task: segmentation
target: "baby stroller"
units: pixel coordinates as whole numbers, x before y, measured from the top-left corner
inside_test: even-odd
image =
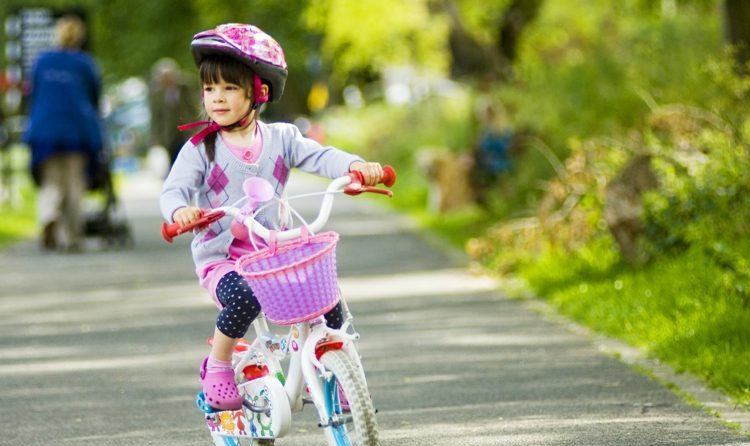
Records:
[[[91,211],[87,211],[84,216],[84,237],[100,239],[104,248],[129,248],[133,246],[134,242],[130,226],[125,218],[124,213],[115,191],[110,168],[111,162],[111,157],[107,149],[99,152],[99,159],[92,163],[90,177],[89,190],[100,195],[99,200],[101,208]]]

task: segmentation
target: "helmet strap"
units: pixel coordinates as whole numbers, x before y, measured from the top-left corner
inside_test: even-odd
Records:
[[[247,126],[250,122],[252,114],[256,107],[251,107],[245,115],[241,119],[234,123],[226,126],[222,126],[221,129],[227,131],[231,131],[238,128],[243,128]]]

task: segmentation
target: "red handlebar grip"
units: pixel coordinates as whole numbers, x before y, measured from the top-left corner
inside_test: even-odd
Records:
[[[396,180],[396,173],[392,166],[386,164],[383,168],[384,173],[382,178],[380,182],[387,187],[391,187],[395,184]]]
[[[165,222],[162,225],[162,235],[165,240],[170,243],[172,242],[173,238],[187,232],[191,231],[196,228],[202,228],[207,226],[226,215],[223,211],[217,211],[201,210],[201,217],[193,222],[182,227],[179,223],[173,223],[169,224]]]
[[[172,243],[174,238],[181,233],[180,230],[181,227],[179,223],[173,223],[169,224],[165,222],[162,223],[161,232],[162,236],[167,243]]]

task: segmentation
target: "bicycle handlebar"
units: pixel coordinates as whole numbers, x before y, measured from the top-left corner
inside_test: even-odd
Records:
[[[257,222],[252,215],[243,217],[239,208],[231,206],[212,209],[202,209],[200,218],[192,223],[182,226],[178,223],[162,223],[161,234],[165,241],[171,243],[175,237],[190,231],[206,227],[217,220],[227,215],[237,218],[242,218],[242,222],[251,233],[255,233],[266,241],[270,241],[272,231]],[[332,181],[326,189],[318,216],[306,227],[312,232],[318,232],[329,219],[334,197],[333,193],[337,191],[343,187],[346,194],[351,195],[357,195],[368,192],[392,196],[392,191],[363,185],[364,181],[363,175],[356,170]],[[389,164],[383,167],[383,176],[379,182],[387,187],[394,186],[396,179],[396,172]],[[283,241],[297,238],[302,235],[302,228],[276,232],[276,240]]]

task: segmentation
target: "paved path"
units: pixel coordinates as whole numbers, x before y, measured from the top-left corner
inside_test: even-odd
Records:
[[[360,344],[380,422],[383,445],[593,445],[750,445],[750,440],[632,368],[626,361],[653,366],[631,351],[547,314],[538,303],[508,300],[489,279],[468,275],[461,257],[420,235],[407,220],[374,206],[371,201],[343,197],[332,227],[343,235],[338,251],[342,286],[352,308],[362,340]],[[209,445],[209,440],[192,401],[198,388],[197,365],[207,351],[205,344],[215,311],[193,277],[185,239],[170,246],[159,239],[156,206],[158,181],[141,174],[126,183],[126,212],[135,232],[135,248],[124,251],[93,251],[77,255],[41,255],[32,243],[21,243],[0,253],[0,445],[134,445]],[[296,417],[290,436],[278,441],[278,445],[323,445],[309,409]],[[699,389],[686,378],[675,377],[665,368],[654,368],[655,375],[667,380],[683,379],[687,389]],[[720,410],[728,409],[721,398],[710,392],[698,394]],[[625,361],[618,360],[601,349],[617,350]]]

